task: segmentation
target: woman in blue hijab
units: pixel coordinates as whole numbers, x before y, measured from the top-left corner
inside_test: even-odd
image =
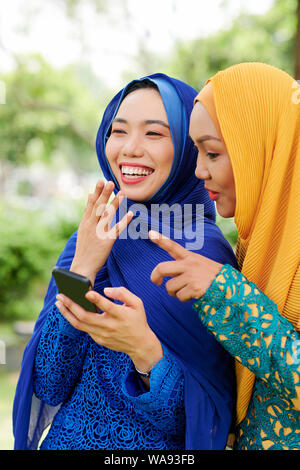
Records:
[[[102,297],[104,291],[109,296],[107,288],[123,287],[127,293],[142,300],[139,304],[145,314],[145,326],[153,332],[154,344],[161,346],[162,356],[151,369],[150,378],[142,377],[126,348],[113,346],[119,342],[117,337],[112,347],[98,341],[97,334],[88,333],[75,318],[76,310],[72,304],[69,311],[61,305],[61,314],[55,303],[58,291],[52,277],[47,291],[43,308],[36,323],[33,335],[25,350],[13,408],[13,426],[15,438],[15,449],[36,449],[45,428],[51,423],[50,429],[40,449],[134,449],[143,450],[166,449],[224,449],[231,424],[234,398],[234,374],[230,357],[206,330],[192,309],[193,301],[183,303],[167,294],[163,286],[155,286],[150,279],[151,272],[158,263],[172,259],[168,255],[146,237],[150,227],[164,234],[168,214],[167,235],[190,249],[223,264],[228,263],[236,267],[235,255],[215,223],[215,208],[201,182],[194,175],[197,153],[188,135],[189,119],[197,92],[185,83],[162,74],[155,74],[132,82],[117,94],[106,108],[97,136],[96,146],[99,162],[106,180],[114,182],[116,192],[121,188],[127,197],[125,213],[129,208],[133,214],[132,221],[115,241],[105,262],[95,275],[94,286],[95,303],[100,307],[110,304],[120,311],[126,308],[115,294],[116,304]],[[164,107],[172,143],[172,153],[164,162],[165,177],[156,180],[155,168],[146,168],[144,173],[138,174],[124,165],[114,166],[113,160],[106,157],[113,154],[110,145],[115,121],[130,127],[130,122],[123,122],[117,115],[123,100],[144,86],[158,91]],[[74,260],[78,231],[71,236],[57,262],[57,266],[69,270]],[[142,200],[141,194],[136,197],[138,186],[129,182],[139,177],[150,182]],[[102,321],[100,316],[82,310],[86,318]],[[152,130],[146,134],[155,142],[158,133]],[[124,129],[116,129],[117,138],[122,138]],[[200,244],[197,235],[200,231],[203,236]],[[117,215],[121,217],[122,203]]]

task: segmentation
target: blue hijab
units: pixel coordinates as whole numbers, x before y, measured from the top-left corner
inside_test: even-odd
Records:
[[[232,419],[235,383],[232,359],[205,328],[192,308],[193,301],[183,303],[168,295],[164,286],[156,286],[150,280],[151,272],[158,263],[169,260],[170,256],[147,238],[148,229],[153,228],[164,232],[165,226],[161,218],[152,212],[153,205],[166,204],[166,208],[176,204],[177,211],[174,217],[170,217],[169,236],[184,246],[191,241],[195,228],[203,227],[204,245],[194,251],[221,263],[228,263],[237,266],[233,251],[215,224],[215,208],[202,184],[194,175],[197,153],[188,135],[189,119],[197,91],[186,84],[163,74],[154,74],[139,80],[147,78],[156,84],[166,109],[174,147],[173,162],[169,177],[149,200],[144,202],[141,211],[133,201],[126,200],[126,208],[134,211],[134,217],[124,236],[117,239],[105,265],[99,272],[93,289],[101,293],[106,286],[124,286],[143,300],[149,325],[163,345],[167,347],[183,371],[184,377],[186,426],[185,449],[224,449]],[[59,407],[53,407],[37,399],[33,392],[33,372],[35,355],[44,322],[55,300],[57,289],[52,277],[45,298],[44,305],[36,323],[33,335],[24,352],[13,408],[13,427],[15,439],[15,449],[36,449],[43,430],[51,422]],[[114,181],[119,191],[118,183],[111,170],[105,154],[105,146],[113,119],[129,84],[114,97],[105,110],[96,140],[96,147],[99,163],[106,179]],[[69,269],[75,252],[77,231],[70,238],[57,262],[58,266]],[[185,207],[191,208],[188,219],[176,220]],[[205,209],[200,214],[195,207],[201,203]],[[141,235],[136,239],[130,235],[137,232]]]

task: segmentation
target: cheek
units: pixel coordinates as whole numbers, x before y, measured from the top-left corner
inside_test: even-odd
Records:
[[[229,167],[231,168],[227,168],[226,177],[228,188],[229,192],[230,190],[231,195],[235,197],[235,188],[234,177],[233,172],[231,166]]]
[[[116,158],[117,154],[117,147],[115,143],[110,140],[108,140],[105,148],[105,152],[108,160],[110,164],[113,163]]]
[[[174,154],[173,145],[167,145],[162,147],[159,152],[159,156],[160,156],[157,161],[158,163],[159,172],[165,176],[168,176],[170,172],[172,166]]]
[[[224,188],[225,189],[230,192],[234,191],[234,179],[231,165],[224,161],[224,163],[222,164],[216,169],[218,174],[218,178],[220,183]]]

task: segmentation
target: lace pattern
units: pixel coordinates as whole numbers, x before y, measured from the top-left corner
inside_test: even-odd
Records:
[[[276,304],[260,291],[255,284],[248,281],[240,272],[225,264],[205,294],[194,306],[202,321],[229,353],[255,374],[256,379],[253,393],[246,417],[237,429],[235,445],[235,449],[300,449],[300,416],[299,407],[300,385],[300,364],[295,355],[295,345],[300,345],[300,336],[291,323],[279,314]]]
[[[34,391],[39,398],[52,405],[62,404],[41,447],[41,449],[154,449],[184,449],[184,425],[185,421],[182,371],[164,347],[164,356],[152,369],[149,392],[145,390],[135,371],[131,360],[126,354],[110,350],[95,343],[88,335],[73,328],[54,306],[49,314],[43,330],[36,356],[34,376]]]

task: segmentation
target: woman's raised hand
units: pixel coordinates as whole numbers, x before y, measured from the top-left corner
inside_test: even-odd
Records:
[[[109,204],[108,203],[114,189],[114,183],[110,181],[105,184],[102,180],[98,180],[94,193],[89,194],[87,203],[78,230],[76,248],[74,258],[70,270],[89,278],[93,285],[97,273],[105,263],[108,256],[116,239],[131,221],[133,215],[130,211],[112,228],[111,223],[120,204],[125,196],[120,192],[114,197],[113,201]]]

